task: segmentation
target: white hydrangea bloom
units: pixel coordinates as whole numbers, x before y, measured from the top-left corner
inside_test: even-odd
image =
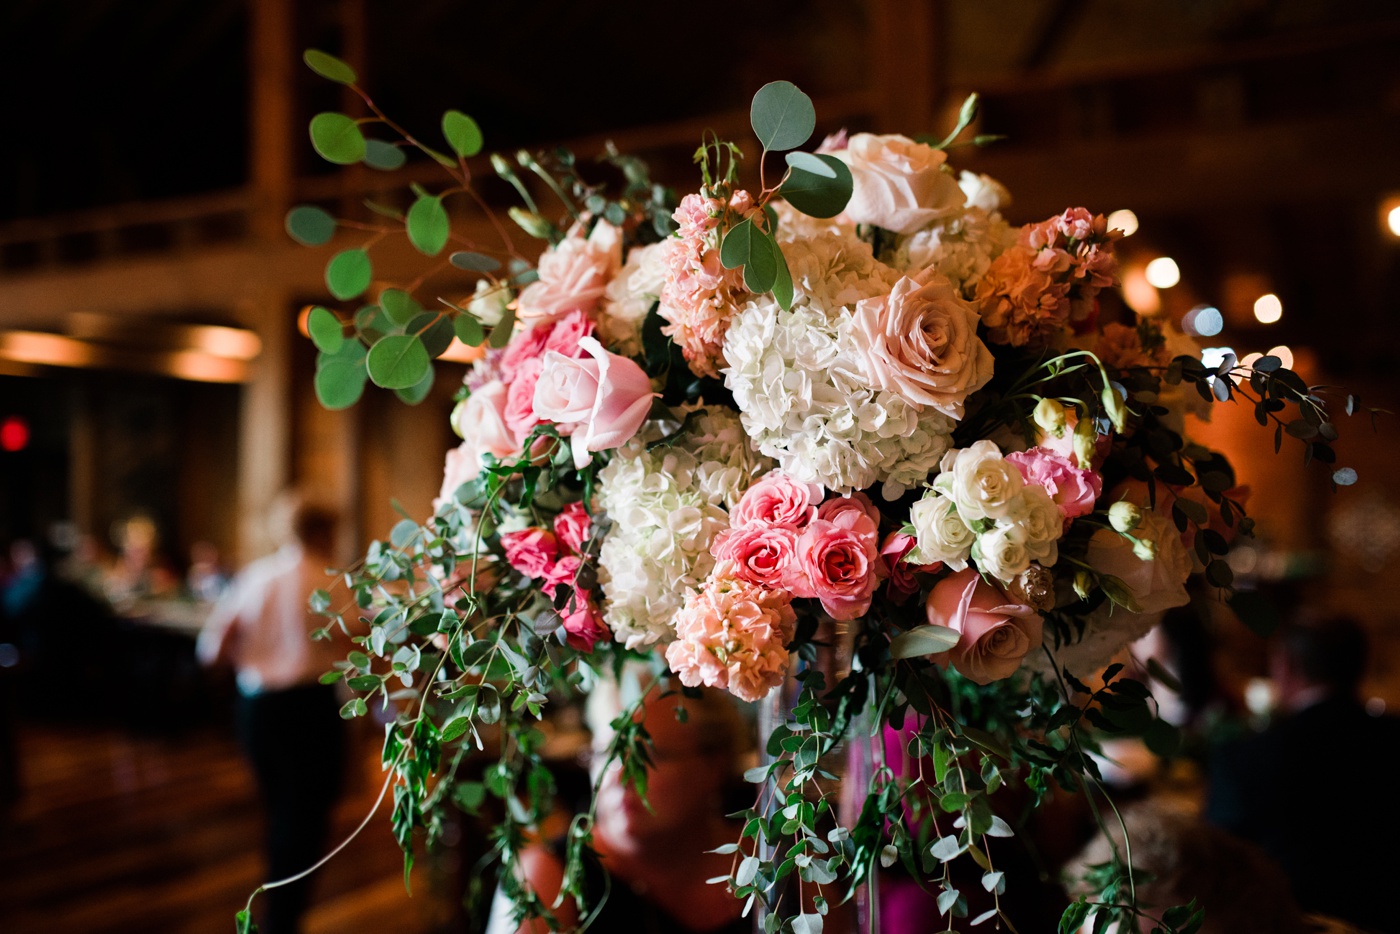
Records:
[[[631,357],[642,354],[641,329],[647,314],[659,299],[667,274],[667,267],[661,242],[632,249],[618,275],[609,282],[597,321],[598,333],[602,342],[620,354]]]
[[[899,238],[890,262],[897,268],[910,275],[932,268],[952,281],[966,299],[972,297],[976,286],[994,259],[1016,242],[1017,230],[1005,222],[999,214],[976,207],[970,207],[953,217],[940,220],[910,235]]]
[[[891,500],[924,481],[946,452],[954,422],[935,410],[921,411],[896,394],[871,388],[850,338],[851,310],[858,301],[890,293],[900,274],[875,260],[868,245],[850,235],[827,232],[805,241],[786,242],[781,245],[795,284],[793,308],[785,312],[771,296],[759,296],[746,303],[730,323],[724,346],[726,382],[742,415],[744,427],[762,453],[776,459],[783,470],[800,479],[844,494],[883,482],[883,495]]]
[[[680,435],[672,442],[649,450],[641,438],[628,442],[599,474],[597,501],[612,523],[599,552],[599,579],[604,592],[603,616],[617,638],[631,649],[674,639],[672,619],[690,590],[701,585],[714,566],[709,546],[718,532],[728,527],[727,509],[738,502],[750,482],[770,469],[772,463],[755,452],[735,413],[726,409],[705,407],[690,414]]]

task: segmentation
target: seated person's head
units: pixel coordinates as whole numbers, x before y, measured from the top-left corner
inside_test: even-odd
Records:
[[[616,733],[610,724],[627,705],[626,690],[613,683],[600,684],[588,700],[588,721],[593,733],[592,773],[598,785],[597,806],[598,827],[603,836],[615,839],[647,837],[695,828],[725,812],[725,795],[740,774],[745,732],[743,720],[731,696],[721,691],[702,688],[697,698],[658,687],[651,688],[636,719],[643,724],[652,741],[645,799],[625,781],[617,761],[604,765]]]
[[[1325,696],[1354,697],[1364,672],[1367,652],[1365,633],[1359,623],[1351,617],[1338,616],[1322,619],[1298,621],[1281,628],[1275,635],[1275,642],[1270,660],[1271,674],[1279,694],[1281,704],[1287,708],[1303,691],[1321,692]]]

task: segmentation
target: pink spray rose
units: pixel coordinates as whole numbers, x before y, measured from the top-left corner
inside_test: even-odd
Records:
[[[962,208],[964,195],[955,178],[941,169],[947,157],[942,151],[900,135],[878,135],[859,133],[850,137],[843,152],[853,178],[853,194],[845,210],[846,217],[858,224],[870,224],[899,233],[910,234],[937,218]]]
[[[788,526],[754,523],[742,528],[732,528],[719,532],[711,547],[711,554],[719,560],[733,562],[729,573],[746,581],[772,589],[781,589],[790,572],[797,545],[797,532]]]
[[[864,493],[856,492],[846,496],[834,496],[824,501],[818,509],[816,518],[837,522],[837,517],[847,512],[851,512],[855,515],[869,520],[869,524],[859,523],[856,519],[851,520],[850,527],[860,529],[862,533],[877,532],[880,519],[878,510]]]
[[[531,528],[503,534],[499,537],[507,560],[514,569],[531,578],[543,578],[557,562],[559,554],[558,542],[553,532],[540,528]]]
[[[579,345],[589,356],[581,359],[570,358],[556,352],[546,353],[542,374],[534,389],[533,410],[536,416],[556,423],[561,433],[570,435],[575,464],[580,469],[590,461],[592,452],[619,447],[637,433],[651,408],[653,393],[647,374],[633,360],[605,351],[594,337],[580,338]]]
[[[731,528],[742,528],[754,523],[785,526],[796,531],[802,531],[817,514],[816,503],[820,502],[823,492],[820,485],[799,481],[780,471],[772,471],[748,488],[743,497],[730,513]]]
[[[674,619],[678,638],[666,648],[667,663],[685,685],[693,687],[703,685],[725,688],[745,701],[757,702],[784,679],[789,659],[787,645],[794,636],[796,617],[790,605],[792,595],[780,590],[771,590],[733,577],[710,577],[698,591],[691,591]]]
[[[510,430],[515,433],[522,443],[541,420],[534,410],[534,393],[543,369],[543,358],[536,357],[522,362],[509,382],[503,417]]]
[[[798,540],[796,560],[789,578],[789,588],[798,596],[817,598],[830,616],[838,620],[854,620],[868,611],[874,591],[886,571],[879,550],[878,531],[873,522],[859,509],[847,508],[840,511],[830,520],[818,518],[811,522]]]
[[[975,568],[969,567],[938,582],[930,593],[926,606],[929,623],[954,629],[960,634],[960,641],[951,650],[931,656],[940,665],[952,664],[962,675],[981,685],[1008,677],[1016,671],[1026,654],[1041,645],[1043,620],[1031,607],[1014,603],[999,590],[984,581]]]
[[[545,251],[538,263],[539,280],[524,288],[518,299],[517,315],[522,322],[533,323],[553,321],[575,311],[590,313],[596,308],[610,280],[621,269],[621,231],[601,220],[586,239],[582,234],[581,228],[575,227],[563,241]]]
[[[533,327],[518,329],[513,335],[501,355],[499,361],[500,378],[509,385],[513,384],[522,367],[536,362],[543,356],[546,344],[552,331],[551,325],[544,324]]]
[[[604,621],[601,613],[592,600],[584,599],[575,594],[575,603],[566,605],[561,613],[562,625],[567,634],[566,639],[567,643],[574,648],[585,653],[592,652],[596,641],[611,639],[611,632]]]
[[[963,417],[966,397],[986,385],[993,373],[993,355],[977,335],[979,316],[975,306],[964,300],[947,278],[930,270],[916,278],[902,277],[889,295],[863,300],[856,305],[850,336],[873,384],[916,405],[930,407],[956,420]]]
[[[587,541],[591,532],[591,519],[582,502],[574,502],[567,505],[554,520],[553,527],[556,538],[561,546],[569,552],[577,554],[582,552],[583,543]]]
[[[1079,469],[1074,462],[1058,453],[1042,448],[1032,448],[1026,451],[1008,454],[1005,459],[1015,465],[1028,484],[1038,484],[1044,487],[1060,510],[1066,522],[1094,511],[1095,503],[1102,491],[1102,476],[1095,471]]]

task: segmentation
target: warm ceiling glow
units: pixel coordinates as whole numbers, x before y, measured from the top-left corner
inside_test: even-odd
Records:
[[[1282,315],[1282,303],[1278,296],[1272,293],[1268,293],[1257,298],[1253,307],[1255,317],[1260,323],[1269,324],[1278,322]]]
[[[1138,218],[1133,211],[1126,209],[1119,209],[1109,214],[1106,220],[1109,229],[1120,229],[1125,237],[1133,234],[1138,230],[1139,224]]]
[[[1148,280],[1141,268],[1132,267],[1125,272],[1122,284],[1122,293],[1124,301],[1138,314],[1146,316],[1156,314],[1161,308],[1161,300],[1158,292]]]
[[[1285,345],[1280,345],[1270,349],[1267,355],[1276,357],[1280,359],[1283,367],[1290,369],[1294,366],[1294,357],[1290,348]]]
[[[224,358],[247,361],[256,358],[261,352],[261,340],[253,331],[235,328],[203,325],[191,327],[191,342],[193,349]]]
[[[1148,263],[1145,270],[1146,280],[1157,289],[1171,288],[1180,282],[1180,271],[1176,262],[1171,257],[1158,257]]]
[[[1219,309],[1208,305],[1199,305],[1189,310],[1184,316],[1182,323],[1185,333],[1201,336],[1214,336],[1219,334],[1223,328],[1223,317]]]
[[[82,367],[92,364],[95,355],[92,348],[81,341],[65,336],[40,332],[11,331],[7,333],[0,333],[0,358],[29,364]]]

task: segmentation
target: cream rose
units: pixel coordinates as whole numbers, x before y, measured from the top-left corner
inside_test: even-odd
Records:
[[[1172,521],[1154,512],[1144,511],[1133,536],[1141,541],[1149,543],[1155,554],[1151,560],[1144,560],[1136,555],[1134,543],[1115,531],[1101,529],[1090,539],[1085,558],[1088,564],[1101,574],[1117,577],[1130,589],[1143,614],[1157,613],[1189,602],[1185,584],[1192,568],[1191,558]]]
[[[979,536],[977,544],[978,555],[977,560],[981,569],[1001,581],[1009,581],[1029,568],[1031,560],[1026,531],[1018,525],[1000,525]]]
[[[637,433],[651,408],[653,393],[647,374],[632,360],[607,352],[595,338],[583,337],[578,346],[589,354],[588,358],[574,358],[552,351],[545,355],[542,372],[534,390],[533,409],[536,416],[555,423],[562,434],[569,434],[576,467],[583,468],[591,459],[591,452],[618,448]]]
[[[951,650],[931,656],[936,663],[953,666],[968,679],[982,685],[1009,677],[1018,669],[1027,653],[1041,645],[1043,625],[1042,619],[1031,607],[1016,603],[982,579],[974,569],[969,568],[941,580],[930,592],[926,606],[928,623],[951,628],[960,634],[959,642]]]
[[[961,208],[965,197],[952,175],[942,169],[947,154],[903,136],[861,133],[851,137],[847,149],[835,155],[844,157],[852,172],[854,189],[844,214],[856,224],[870,224],[903,234],[909,234],[937,218]]]
[[[961,518],[953,501],[941,494],[927,493],[910,508],[910,521],[916,532],[916,546],[906,559],[910,564],[930,564],[940,561],[953,570],[961,570],[967,566],[967,560],[977,536]]]
[[[850,337],[865,366],[871,383],[912,403],[933,408],[954,419],[963,418],[965,398],[986,384],[993,374],[993,355],[975,333],[980,319],[976,307],[962,299],[947,278],[929,270],[916,278],[902,277],[889,295],[859,301],[850,324]]]
[[[994,442],[981,439],[967,448],[950,450],[941,458],[940,473],[934,483],[934,488],[954,501],[962,518],[970,523],[978,519],[999,519],[1007,515],[1024,487],[1023,477],[1015,465],[1005,460]]]

